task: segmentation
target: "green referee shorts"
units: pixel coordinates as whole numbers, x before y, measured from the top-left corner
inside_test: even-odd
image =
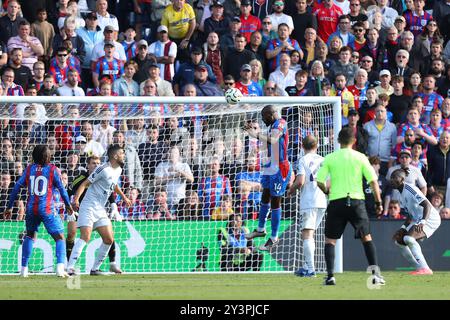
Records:
[[[369,234],[370,234],[370,228],[368,215],[366,209],[364,200],[351,199],[350,206],[347,206],[347,199],[345,198],[334,200],[329,202],[327,209],[327,213],[325,225],[325,236],[330,239],[339,239],[342,235],[348,222],[350,222],[355,231],[355,239],[360,238]]]

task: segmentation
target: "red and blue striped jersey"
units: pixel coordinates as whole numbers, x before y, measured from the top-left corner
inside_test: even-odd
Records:
[[[290,50],[282,50],[280,53],[269,61],[269,67],[271,72],[275,70],[280,64],[280,57],[282,53],[290,53]],[[270,40],[268,43],[266,51],[267,50],[272,51],[276,49],[282,45],[282,41],[280,39],[276,38],[277,39]],[[302,52],[302,50],[298,42],[294,39],[289,38],[285,41],[296,50],[300,52]]]
[[[273,175],[279,172],[281,173],[283,178],[286,178],[289,172],[290,165],[288,159],[288,152],[289,136],[287,126],[287,122],[283,119],[277,119],[269,128],[268,133],[268,137],[275,135],[277,135],[276,131],[279,131],[281,134],[277,142],[273,144],[266,142],[267,146],[267,153],[263,165],[263,175]]]
[[[254,32],[262,29],[262,25],[261,20],[257,17],[250,14],[246,19],[242,13],[240,17],[241,23],[241,27],[239,31],[240,34],[244,35],[248,43],[250,43],[251,34]]]
[[[429,20],[433,20],[433,18],[428,12],[424,11],[422,15],[418,16],[415,12],[411,11],[407,11],[407,12],[403,14],[403,15],[406,20],[406,27],[405,29],[410,31],[413,33],[414,37],[416,37],[422,33]]]
[[[126,54],[127,60],[128,61],[129,61],[134,57],[135,57],[137,53],[136,51],[137,47],[136,46],[136,42],[134,41],[130,43],[128,43],[125,41],[124,41],[121,43],[123,47]]]
[[[24,96],[24,92],[23,87],[17,84],[13,83],[12,84],[6,91],[6,95],[9,96]]]
[[[49,74],[51,74],[53,76],[55,84],[61,86],[66,82],[68,74],[68,71],[72,69],[71,68],[68,64],[65,68],[61,68],[57,65],[55,66],[50,66],[49,69]]]
[[[66,205],[70,205],[70,200],[67,192],[63,185],[59,169],[53,164],[42,165],[34,164],[30,164],[25,170],[23,174],[16,183],[9,199],[8,208],[12,208],[15,200],[19,192],[22,187],[27,187],[28,193],[28,198],[26,208],[26,213],[36,215],[47,215],[54,214],[55,206],[55,200],[54,195],[57,189],[59,191]]]
[[[80,60],[76,57],[71,55],[67,60],[67,65],[68,65],[70,69],[74,69],[78,71],[79,75],[81,74],[81,65]],[[56,57],[55,57],[50,60],[50,67],[57,67],[57,62]]]
[[[423,105],[424,105],[422,111],[421,118],[421,122],[429,124],[431,115],[431,111],[435,109],[440,109],[442,104],[444,100],[442,96],[435,92],[430,93],[432,94],[419,93],[418,96],[422,97]]]
[[[253,81],[248,85],[246,85],[244,84],[240,81],[236,83],[235,87],[241,91],[244,97],[245,96],[263,96],[263,94],[261,86],[257,83]]]
[[[220,207],[220,203],[223,195],[231,195],[232,193],[231,186],[229,178],[224,175],[220,175],[215,178],[210,176],[203,178],[200,184],[198,192],[199,197],[203,205],[203,217],[210,218],[211,214],[214,209]]]
[[[110,61],[104,56],[100,58],[99,58],[96,64],[94,72],[98,74],[99,76],[104,75],[109,75],[111,81],[115,81],[117,79],[121,77],[121,76],[124,72],[124,66],[122,61],[115,58],[114,58]]]

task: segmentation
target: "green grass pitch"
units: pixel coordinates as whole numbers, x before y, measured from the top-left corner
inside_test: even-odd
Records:
[[[384,299],[391,300],[414,299],[420,300],[429,299],[450,299],[450,272],[436,272],[431,276],[411,276],[406,272],[383,272],[387,284],[379,289],[368,289],[366,282],[369,274],[362,272],[347,272],[336,275],[337,286],[322,286],[323,274],[315,278],[300,278],[290,274],[200,274],[116,275],[96,277],[88,276],[80,276],[80,289],[68,289],[66,279],[60,279],[55,276],[46,276],[32,275],[28,278],[21,278],[17,276],[0,276],[0,300],[23,299],[129,299],[136,300],[140,299],[153,300],[227,300],[231,299],[260,300],[277,300],[330,299],[337,300],[342,299],[373,300]]]

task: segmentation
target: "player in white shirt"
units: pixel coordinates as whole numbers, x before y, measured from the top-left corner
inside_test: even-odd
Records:
[[[121,174],[125,159],[125,153],[124,149],[117,145],[111,145],[108,149],[107,154],[110,161],[98,167],[95,170],[80,186],[77,190],[73,200],[73,205],[77,210],[79,207],[79,215],[77,224],[81,234],[80,239],[77,239],[71,253],[67,268],[69,274],[75,274],[74,268],[77,261],[81,254],[84,247],[89,241],[93,230],[97,230],[101,237],[103,242],[97,252],[94,264],[91,270],[91,275],[102,275],[99,269],[110,249],[111,245],[114,240],[111,222],[106,211],[105,206],[111,193],[114,191],[119,194],[128,207],[132,203],[126,196],[118,185],[118,181]],[[80,206],[79,199],[86,188],[88,188]]]
[[[303,241],[304,263],[302,268],[298,269],[294,274],[301,277],[316,277],[315,269],[314,256],[315,248],[314,233],[320,224],[325,214],[327,203],[326,195],[320,189],[317,185],[316,176],[319,169],[324,158],[316,153],[318,145],[317,140],[314,136],[309,135],[304,138],[302,142],[305,155],[299,160],[297,176],[292,186],[288,191],[288,195],[294,195],[299,188],[301,190],[300,197],[300,213],[302,222],[301,227],[302,232],[301,236]]]
[[[393,238],[400,249],[402,254],[412,266],[413,265],[417,270],[410,273],[414,275],[432,275],[433,273],[429,267],[424,257],[420,246],[417,240],[428,238],[435,232],[440,225],[441,221],[439,213],[425,196],[415,185],[409,184],[404,182],[408,174],[408,170],[402,169],[398,169],[393,172],[390,181],[391,185],[401,193],[401,203],[408,216],[404,225],[394,234]]]

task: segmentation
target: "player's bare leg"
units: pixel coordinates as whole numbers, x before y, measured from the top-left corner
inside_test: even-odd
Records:
[[[68,263],[67,270],[69,274],[69,275],[74,274],[75,270],[74,268],[77,261],[81,254],[84,247],[90,240],[92,232],[92,227],[85,226],[81,226],[83,227],[80,227],[80,237],[75,243]]]
[[[103,273],[99,270],[101,265],[107,256],[111,246],[114,240],[113,235],[112,229],[112,225],[108,224],[97,228],[96,230],[100,235],[102,239],[102,243],[98,249],[94,264],[91,270],[90,275],[103,275]]]
[[[426,238],[426,234],[421,230],[417,230],[417,226],[414,226],[403,238],[404,243],[408,246],[411,252],[418,264],[418,268],[414,271],[409,274],[416,275],[432,275],[433,273],[429,267],[423,254],[420,246],[417,240],[421,239]]]

